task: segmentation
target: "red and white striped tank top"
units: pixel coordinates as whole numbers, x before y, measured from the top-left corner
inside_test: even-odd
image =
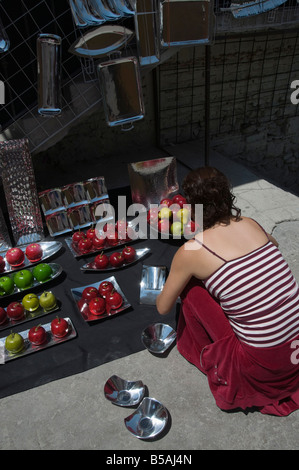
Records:
[[[246,255],[233,260],[226,261],[216,272],[203,281],[209,293],[217,299],[226,314],[235,333],[240,340],[255,347],[272,347],[291,340],[299,334],[299,290],[298,285],[287,263],[279,250],[270,240],[264,245]]]

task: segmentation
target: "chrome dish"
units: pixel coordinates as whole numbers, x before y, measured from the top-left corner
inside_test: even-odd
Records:
[[[103,269],[97,268],[94,261],[86,264],[80,268],[83,271],[96,271],[98,272],[113,271],[127,267],[132,265],[136,263],[150,252],[150,248],[142,248],[136,250],[136,254],[135,259],[131,262],[128,263],[124,262],[123,264],[118,267],[114,267],[110,265],[107,267]]]
[[[155,437],[162,432],[166,425],[168,420],[168,412],[166,408],[157,400],[153,398],[144,397],[136,411],[126,418],[124,419],[125,425],[129,432],[138,438],[143,439],[150,439]]]
[[[53,241],[55,242],[35,242],[40,245],[43,251],[43,255],[40,261],[35,262],[31,262],[25,257],[24,263],[21,266],[13,267],[7,262],[6,258],[6,254],[8,250],[2,251],[1,250],[0,255],[5,259],[6,265],[4,271],[0,275],[4,274],[22,269],[24,269],[42,262],[49,258],[58,252],[62,248],[62,243]],[[25,254],[26,247],[29,245],[23,245],[17,247],[21,249]]]
[[[126,407],[133,406],[137,405],[143,398],[145,393],[145,387],[142,381],[127,381],[121,378],[116,375],[114,375],[109,378],[104,387],[104,391],[105,397],[115,405]]]
[[[161,354],[165,352],[171,345],[175,341],[176,337],[176,331],[170,326],[166,324],[162,323],[154,323],[146,328],[142,333],[141,338],[142,342],[147,349],[152,353]]]

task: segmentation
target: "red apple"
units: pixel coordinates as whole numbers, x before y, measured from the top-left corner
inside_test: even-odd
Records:
[[[114,223],[106,223],[103,228],[103,231],[107,233],[115,232],[116,228]]]
[[[119,267],[123,264],[125,260],[123,255],[122,252],[115,252],[111,254],[109,259],[110,263],[113,267]]]
[[[107,310],[110,311],[110,309],[116,309],[122,306],[123,300],[122,296],[114,289],[107,295],[106,300]]]
[[[163,206],[170,207],[170,205],[174,202],[169,198],[165,198],[160,201],[160,206]]]
[[[152,208],[148,211],[147,216],[147,222],[153,224],[157,223],[158,220],[159,208]]]
[[[164,233],[169,233],[170,227],[169,220],[167,219],[160,219],[158,222],[158,228],[159,232]]]
[[[20,248],[16,247],[8,250],[6,254],[6,259],[8,263],[12,266],[19,266],[23,264],[25,258],[25,254],[24,253]]]
[[[94,239],[96,233],[94,228],[91,228],[87,230],[86,234],[86,238],[88,238],[92,240],[93,240],[93,237]]]
[[[81,253],[87,253],[91,251],[92,247],[92,240],[87,238],[82,238],[78,243],[78,248]]]
[[[24,317],[24,312],[25,310],[23,306],[20,302],[14,301],[7,306],[7,316],[12,320],[19,320]]]
[[[6,310],[2,307],[0,307],[0,325],[4,324],[7,320],[7,315]]]
[[[97,298],[92,299],[90,303],[89,304],[89,309],[91,314],[98,316],[103,314],[106,310],[106,303],[104,298],[100,297],[95,297]]]
[[[112,282],[108,281],[104,281],[102,282],[101,282],[98,289],[101,296],[105,298],[114,288],[114,286]]]
[[[123,256],[126,263],[133,262],[135,259],[136,255],[136,251],[133,247],[129,246],[125,246],[125,247],[122,251]]]
[[[72,235],[72,239],[73,243],[77,244],[81,239],[86,238],[85,234],[83,233],[85,232],[78,231],[76,232]]]
[[[40,261],[43,255],[43,251],[41,247],[38,243],[32,243],[26,247],[25,253],[27,257],[30,262],[35,262]]]
[[[0,273],[2,273],[5,269],[6,265],[5,260],[1,255],[0,258]]]
[[[198,232],[199,228],[199,225],[194,222],[193,220],[189,220],[189,222],[184,226],[183,233],[188,237],[194,235]]]
[[[57,317],[51,322],[51,331],[54,336],[59,337],[63,337],[67,334],[69,330],[69,326],[67,321],[63,318]]]
[[[89,286],[84,289],[82,293],[82,298],[87,302],[85,303],[89,303],[91,300],[99,295],[98,291],[95,287],[91,286]]]
[[[122,219],[121,219],[117,221],[115,225],[115,228],[117,232],[121,232],[121,234],[125,234],[128,226],[128,222],[126,220]]]
[[[30,328],[28,334],[28,338],[31,343],[35,345],[40,345],[46,342],[47,336],[45,329],[40,325]]]
[[[94,260],[94,263],[97,269],[105,269],[109,264],[109,259],[107,255],[102,252],[102,253],[96,256]]]
[[[187,200],[182,195],[178,194],[179,195],[174,196],[172,200],[173,203],[178,204],[182,209],[184,204],[187,204]]]
[[[106,241],[106,237],[102,236],[95,236],[92,241],[93,245],[93,247],[95,250],[99,250],[100,249],[105,245]]]
[[[113,246],[117,245],[119,241],[117,232],[116,231],[114,232],[106,232],[106,239],[109,246]]]

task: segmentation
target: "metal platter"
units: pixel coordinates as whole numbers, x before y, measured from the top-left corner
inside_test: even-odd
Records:
[[[85,321],[96,321],[101,320],[105,318],[110,317],[122,312],[131,307],[131,305],[126,298],[124,294],[120,288],[114,276],[110,277],[92,284],[88,284],[84,286],[71,289],[71,292],[79,312]],[[82,299],[82,295],[83,291],[86,287],[94,287],[98,289],[99,285],[104,281],[108,281],[112,283],[115,290],[123,297],[123,302],[120,308],[113,310],[109,313],[106,312],[101,315],[95,315],[90,312],[88,304]]]
[[[14,289],[11,293],[1,295],[0,298],[5,298],[16,294],[21,292],[24,293],[28,292],[32,289],[39,286],[43,286],[55,279],[62,273],[62,268],[59,264],[53,263],[48,263],[52,270],[52,273],[51,278],[43,282],[39,282],[34,279],[30,287],[23,289],[18,288],[15,284]],[[6,276],[12,278],[13,280],[13,274],[7,274]],[[31,271],[35,268],[26,268],[27,270]],[[0,277],[1,281],[1,278],[5,276],[6,275]]]
[[[24,315],[20,320],[13,320],[8,317],[6,321],[0,325],[0,331],[22,324],[34,319],[39,318],[41,317],[60,310],[60,302],[56,297],[56,306],[50,309],[46,310],[40,306],[34,311],[31,312],[27,310],[25,310]]]
[[[56,337],[52,334],[51,329],[51,322],[46,324],[41,325],[46,331],[47,337],[47,341],[39,346],[32,345],[28,338],[29,329],[19,332],[19,334],[23,337],[24,341],[24,347],[22,351],[14,354],[7,351],[5,347],[5,341],[6,337],[0,339],[0,350],[4,352],[4,363],[8,362],[14,359],[20,358],[32,353],[49,348],[49,347],[57,345],[70,340],[76,337],[77,333],[72,322],[70,318],[66,317],[64,319],[69,323],[69,329],[67,333],[64,337]]]
[[[93,271],[102,272],[113,271],[127,267],[132,265],[136,263],[150,252],[150,248],[142,248],[140,249],[136,249],[136,254],[135,259],[131,262],[127,263],[125,262],[121,265],[118,267],[114,267],[109,264],[106,268],[102,269],[101,268],[97,268],[94,261],[86,264],[80,268],[83,271]],[[111,253],[112,254],[116,252]]]
[[[125,426],[130,433],[136,437],[142,439],[152,439],[161,433],[164,429],[168,421],[169,414],[167,409],[157,400],[155,398],[145,397],[140,404],[134,413],[124,419]]]
[[[4,258],[6,264],[4,271],[0,273],[2,275],[32,266],[42,262],[49,258],[58,252],[62,248],[62,243],[55,241],[49,242],[39,242],[33,243],[40,245],[43,251],[43,255],[41,260],[34,262],[30,262],[25,255],[25,259],[23,264],[17,267],[13,267],[7,262],[6,258],[6,254],[8,250],[0,251],[0,255]],[[28,245],[21,245],[23,246],[17,246],[25,253],[26,249]]]

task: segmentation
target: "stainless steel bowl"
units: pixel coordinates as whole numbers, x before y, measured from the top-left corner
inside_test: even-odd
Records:
[[[137,405],[141,401],[144,396],[145,392],[145,387],[142,381],[128,381],[124,380],[116,375],[114,375],[109,378],[104,387],[104,393],[106,398],[114,404],[120,406],[127,407]]]
[[[142,332],[141,339],[144,345],[150,352],[160,354],[164,353],[172,344],[176,338],[176,331],[170,326],[166,324],[162,323],[155,323],[150,325]]]
[[[168,420],[168,412],[166,408],[158,401],[154,398],[145,397],[142,401],[138,408],[131,415],[124,419],[125,425],[128,431],[136,437],[142,439],[149,439],[155,437],[162,432],[166,425]]]

